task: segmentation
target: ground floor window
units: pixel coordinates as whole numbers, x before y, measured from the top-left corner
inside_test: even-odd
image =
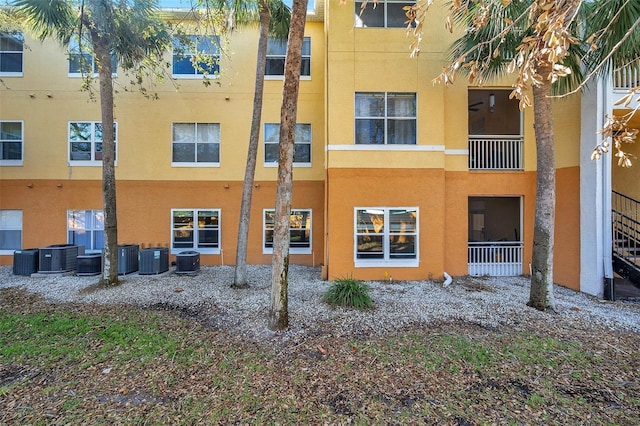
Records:
[[[102,210],[69,210],[67,215],[68,241],[69,244],[80,245],[84,246],[86,251],[101,251],[104,246],[104,215]]]
[[[368,207],[355,209],[355,266],[418,266],[418,207]]]
[[[290,221],[290,253],[295,254],[312,254],[311,243],[312,215],[311,209],[295,209],[291,210]],[[263,232],[264,238],[263,249],[263,253],[267,254],[271,254],[273,250],[273,241],[275,221],[275,210],[264,210],[263,217]]]
[[[216,254],[220,253],[220,209],[172,209],[172,231],[171,242],[172,252],[177,253],[182,251],[193,250],[203,253]]]
[[[0,253],[11,254],[16,250],[20,250],[22,242],[22,210],[0,210]]]

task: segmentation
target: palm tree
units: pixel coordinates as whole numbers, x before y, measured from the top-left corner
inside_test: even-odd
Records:
[[[270,33],[276,38],[286,38],[289,28],[290,10],[281,0],[258,0],[260,29],[258,48],[255,83],[253,111],[242,196],[239,224],[236,258],[236,263],[233,287],[240,288],[248,287],[247,272],[247,251],[252,194],[259,142],[259,137],[261,122],[264,81],[266,63],[267,41]]]
[[[76,36],[82,49],[84,42],[89,41],[96,62],[99,79],[100,106],[103,135],[102,156],[102,183],[104,218],[104,262],[101,283],[107,285],[118,284],[117,253],[117,226],[114,125],[114,98],[112,72],[112,55],[116,56],[123,69],[132,69],[146,59],[155,56],[159,60],[171,40],[162,23],[155,14],[157,6],[155,0],[84,0],[80,2],[65,0],[40,1],[36,0],[18,0],[13,3],[24,18],[26,24],[41,39],[54,38],[67,47],[72,37]],[[89,80],[93,70],[89,68]]]
[[[564,94],[582,87],[585,79],[581,70],[593,71],[593,75],[606,72],[629,58],[638,57],[639,41],[638,31],[633,31],[633,24],[637,25],[640,8],[636,2],[624,0],[585,2],[579,0],[551,1],[540,7],[540,3],[531,0],[523,2],[505,2],[504,8],[498,3],[480,5],[471,1],[463,1],[461,7],[454,11],[455,20],[471,29],[453,44],[450,58],[453,66],[439,77],[443,81],[451,81],[457,69],[468,72],[470,81],[484,82],[507,72],[519,72],[512,94],[520,100],[521,109],[529,105],[527,89],[532,88],[537,156],[536,209],[534,223],[531,287],[528,305],[539,310],[555,310],[553,291],[553,248],[555,213],[555,149],[554,145],[551,98],[553,94]],[[629,36],[622,49],[617,43]],[[611,19],[615,15],[625,17],[617,21]]]
[[[271,302],[268,320],[268,327],[273,330],[281,330],[288,327],[288,277],[290,234],[289,228],[292,194],[292,171],[294,151],[294,142],[300,74],[302,49],[306,19],[307,0],[293,0],[293,4],[285,64],[285,75],[281,113],[279,144],[279,156],[277,190],[275,212],[274,234],[272,264],[272,279]]]

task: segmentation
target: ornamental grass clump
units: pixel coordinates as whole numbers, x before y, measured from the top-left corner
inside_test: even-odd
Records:
[[[323,298],[326,303],[332,306],[352,307],[358,309],[365,310],[374,308],[373,302],[369,294],[369,287],[365,284],[352,278],[342,278],[335,281],[328,289]]]

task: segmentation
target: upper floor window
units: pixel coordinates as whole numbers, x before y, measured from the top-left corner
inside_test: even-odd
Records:
[[[98,71],[98,65],[96,59],[91,50],[85,43],[81,46],[77,39],[71,39],[68,48],[68,58],[69,62],[68,67],[68,74],[72,77],[79,77],[90,74],[97,77]],[[117,74],[117,60],[115,55],[111,55],[112,76]]]
[[[416,93],[366,92],[356,92],[355,97],[355,144],[416,144]]]
[[[219,165],[220,159],[220,123],[174,123],[172,131],[172,166],[194,166],[198,165],[205,166]]]
[[[9,254],[13,254],[13,251],[21,249],[22,241],[22,210],[0,210],[0,253]]]
[[[0,121],[0,165],[4,166],[11,165],[23,165],[23,121]]]
[[[202,253],[206,253],[215,254],[220,253],[220,209],[172,209],[172,231],[171,242],[172,252],[176,253],[186,250],[195,250]]]
[[[310,209],[295,209],[291,211],[289,224],[290,234],[290,253],[295,254],[312,254],[311,235],[312,225]],[[263,253],[270,254],[273,252],[273,243],[275,223],[275,210],[264,210],[263,217],[263,233],[264,237],[263,244]]]
[[[376,3],[370,0],[366,2],[358,1],[355,2],[355,26],[360,28],[367,27],[390,28],[405,28],[408,23],[406,12],[403,8],[407,6],[410,7],[415,6],[415,1],[397,0],[380,0]],[[363,3],[366,3],[364,10],[362,8]]]
[[[373,208],[355,208],[355,266],[418,266],[418,211],[417,207],[405,208],[371,207]]]
[[[296,124],[296,125],[294,140],[294,155],[293,164],[296,166],[311,166],[311,124]],[[264,132],[265,154],[265,166],[277,166],[279,155],[279,142],[280,124],[272,123],[265,123]]]
[[[269,39],[267,45],[267,49],[265,73],[265,77],[284,77],[284,72],[287,44],[287,40],[275,39]],[[311,59],[310,37],[304,37],[302,48],[302,59],[300,75],[302,79],[310,77]]]
[[[23,76],[23,61],[24,37],[22,33],[18,32],[0,32],[0,76]]]
[[[84,246],[86,251],[101,251],[104,246],[104,215],[102,210],[69,210],[67,213],[68,243],[71,244]]]
[[[69,122],[69,162],[74,165],[101,165],[102,157],[103,134],[102,129],[102,124],[99,122]],[[114,140],[117,148],[117,126],[114,122]]]
[[[175,37],[173,43],[173,53],[172,57],[173,67],[173,77],[189,78],[187,77],[217,76],[220,71],[220,44],[218,36],[203,36],[187,35],[189,36]]]

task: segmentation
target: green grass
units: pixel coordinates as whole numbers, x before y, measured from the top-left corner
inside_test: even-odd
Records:
[[[351,307],[362,310],[373,309],[374,305],[369,293],[369,287],[365,284],[352,278],[342,278],[335,281],[329,288],[324,295],[323,300],[327,303],[332,306]]]
[[[230,422],[272,424],[433,424],[444,418],[474,424],[630,424],[640,408],[636,390],[618,385],[638,381],[637,363],[630,348],[616,346],[631,355],[615,364],[604,362],[612,356],[583,342],[524,332],[495,333],[444,325],[436,330],[425,326],[417,331],[383,337],[333,338],[322,334],[291,346],[280,340],[268,340],[258,345],[202,326],[172,313],[127,308],[92,312],[87,308],[83,312],[58,310],[50,312],[10,313],[0,310],[0,395],[5,406],[14,408],[0,412],[0,424],[64,424],[90,422],[94,424],[224,424]],[[3,371],[27,372],[3,383]],[[134,398],[144,394],[146,402]],[[329,354],[319,352],[321,345]]]

